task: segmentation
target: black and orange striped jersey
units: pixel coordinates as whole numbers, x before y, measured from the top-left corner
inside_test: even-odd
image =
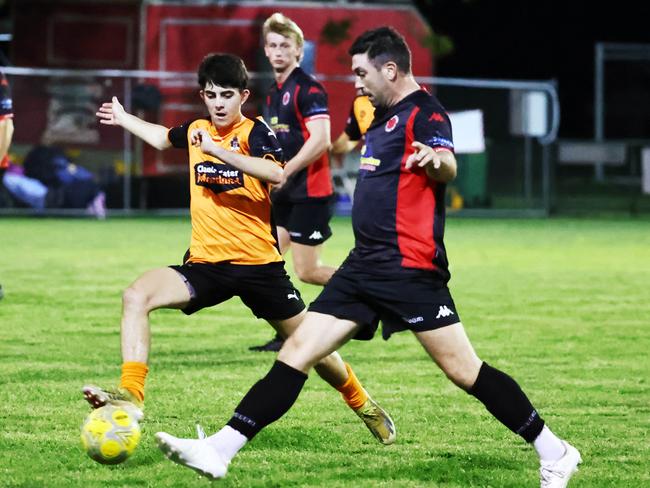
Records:
[[[190,135],[194,129],[206,129],[217,144],[226,149],[250,156],[269,159],[283,165],[282,150],[274,134],[264,122],[243,117],[227,134],[219,134],[209,119],[198,119],[169,130],[168,139],[174,147],[187,149],[189,158],[192,231],[188,262],[227,263],[246,265],[257,265],[282,261],[277,245],[271,220],[271,204],[269,194],[269,185],[214,157],[204,153],[190,143]]]
[[[0,121],[13,117],[13,112],[12,99],[10,91],[10,87],[4,73],[0,72]],[[0,169],[8,167],[9,162],[8,155],[5,155],[0,162]]]
[[[372,122],[374,117],[374,107],[366,94],[355,98],[348,117],[344,131],[348,136],[351,141],[360,141],[365,134],[368,128]]]
[[[297,66],[282,84],[274,83],[267,96],[264,111],[264,118],[276,134],[287,161],[296,155],[310,136],[306,124],[309,120],[329,119],[328,98],[323,86]],[[274,201],[303,202],[312,199],[332,196],[333,190],[329,166],[329,157],[327,151],[308,166],[292,176],[282,188],[274,192]]]

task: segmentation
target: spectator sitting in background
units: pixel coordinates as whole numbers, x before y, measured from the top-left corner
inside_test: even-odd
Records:
[[[87,213],[103,220],[106,216],[105,203],[105,194],[94,180],[93,174],[86,169],[71,162],[62,149],[54,146],[39,145],[33,148],[26,156],[22,167],[8,162],[6,170],[2,177],[2,183],[13,199],[19,206],[23,205],[39,210],[55,208],[78,209],[86,209]]]
[[[48,187],[36,179],[25,176],[23,167],[8,162],[2,177],[2,184],[12,197],[20,203],[37,210],[44,210],[47,201]]]
[[[38,180],[48,188],[48,200],[47,207],[54,208],[86,208],[89,213],[101,219],[105,218],[105,195],[94,179],[94,175],[84,167],[74,164],[66,155],[62,149],[55,146],[37,145],[26,155],[24,163],[25,176]]]

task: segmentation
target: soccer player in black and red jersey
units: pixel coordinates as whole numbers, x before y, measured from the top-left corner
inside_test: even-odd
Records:
[[[332,235],[329,225],[333,210],[332,201],[333,192],[327,151],[330,144],[330,121],[327,95],[322,85],[306,73],[299,65],[303,55],[304,39],[303,32],[297,24],[281,13],[274,13],[264,22],[262,31],[265,53],[271,65],[276,80],[268,92],[264,108],[264,118],[276,134],[287,160],[282,181],[272,190],[273,214],[282,255],[292,249],[294,271],[298,278],[305,283],[325,285],[336,269],[321,263],[322,244]],[[265,345],[250,348],[254,350],[279,350],[282,343],[278,336]]]
[[[322,245],[331,235],[330,227],[332,187],[327,150],[330,144],[330,121],[327,95],[321,84],[305,73],[299,65],[303,52],[304,37],[299,27],[284,15],[277,13],[267,19],[263,26],[265,53],[273,69],[275,82],[269,91],[264,109],[264,117],[276,134],[287,160],[282,181],[272,192],[273,211],[282,252],[291,247],[296,274],[301,281],[324,286],[336,269],[320,263]]]
[[[437,99],[420,88],[411,74],[410,52],[402,36],[387,26],[363,33],[351,46],[352,69],[375,107],[375,117],[367,132],[355,194],[352,219],[355,236],[355,247],[319,296],[310,306],[306,318],[285,343],[269,373],[253,386],[239,404],[227,426],[236,430],[250,440],[263,428],[284,415],[292,406],[304,385],[308,372],[318,360],[353,338],[372,338],[381,319],[384,339],[396,332],[410,330],[435,362],[452,382],[479,400],[495,418],[535,447],[541,461],[541,486],[547,488],[565,487],[581,460],[577,450],[551,432],[518,384],[510,376],[479,359],[465,332],[447,285],[450,276],[443,238],[445,214],[444,201],[445,185],[457,175],[449,118]],[[219,446],[223,472],[232,458],[233,448],[225,443]]]

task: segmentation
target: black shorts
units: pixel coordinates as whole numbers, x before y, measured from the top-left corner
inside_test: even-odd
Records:
[[[311,246],[315,246],[321,244],[327,240],[332,234],[329,222],[333,214],[334,206],[333,200],[328,198],[301,202],[274,201],[272,206],[274,222],[276,226],[285,228],[289,233],[291,241],[301,244]]]
[[[190,292],[191,298],[189,304],[182,311],[188,315],[200,310],[223,302],[235,296],[239,296],[243,302],[253,313],[256,317],[268,320],[285,320],[298,314],[306,308],[299,292],[293,285],[284,268],[284,261],[260,265],[239,265],[228,263],[189,263],[169,266],[183,276]]]
[[[408,270],[403,273],[380,275],[355,267],[347,266],[343,264],[332,277],[316,300],[310,304],[309,310],[353,321],[363,325],[354,339],[368,340],[373,337],[381,320],[383,338],[387,340],[393,333],[408,330],[416,332],[432,330],[459,322],[460,318],[450,293],[446,285],[429,273]]]

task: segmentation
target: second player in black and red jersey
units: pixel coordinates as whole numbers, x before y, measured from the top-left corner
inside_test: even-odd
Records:
[[[312,284],[323,285],[328,282],[336,268],[322,264],[320,257],[323,243],[332,235],[329,223],[332,216],[332,187],[327,150],[330,144],[330,125],[327,95],[322,86],[299,67],[303,55],[304,37],[299,25],[280,13],[275,13],[264,21],[262,32],[265,53],[272,67],[275,80],[267,95],[263,112],[266,121],[276,134],[287,162],[285,166],[283,180],[273,188],[272,196],[274,222],[277,227],[278,242],[283,256],[291,247],[295,274],[301,281]],[[250,349],[278,351],[283,341],[277,335],[271,342]]]
[[[265,120],[276,134],[286,159],[283,181],[272,190],[273,214],[278,230],[280,249],[284,253],[291,247],[294,268],[299,279],[307,283],[325,285],[335,271],[334,267],[323,265],[320,260],[322,245],[332,234],[329,224],[332,214],[332,201],[333,189],[329,167],[328,150],[330,143],[330,120],[327,95],[322,85],[306,73],[299,65],[303,55],[304,37],[300,28],[289,18],[279,13],[274,13],[263,24],[264,50],[273,70],[275,81],[268,93],[264,109]]]
[[[308,122],[320,119],[329,120],[328,98],[323,86],[297,66],[283,83],[275,82],[269,91],[264,108],[264,117],[274,131],[282,147],[287,161],[296,156],[310,136],[307,126]],[[304,202],[314,199],[328,199],[333,193],[327,152],[324,152],[306,167],[294,174],[281,189],[274,192],[274,201],[282,201],[296,203]]]

